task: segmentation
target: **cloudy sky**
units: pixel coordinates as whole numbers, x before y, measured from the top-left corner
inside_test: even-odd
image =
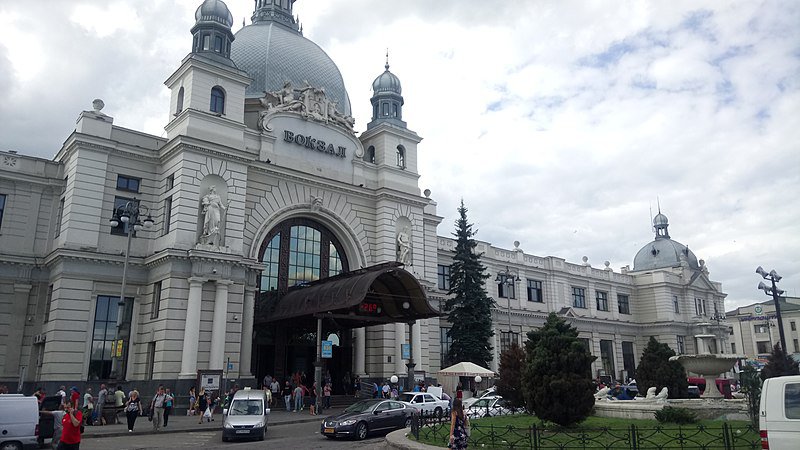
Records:
[[[754,288],[760,279],[753,271],[760,264],[785,276],[780,286],[791,295],[800,295],[800,68],[800,3],[793,1],[635,1],[299,0],[295,6],[307,36],[327,51],[342,71],[360,131],[370,119],[371,81],[383,71],[385,49],[389,47],[391,70],[403,81],[404,120],[425,139],[419,148],[421,188],[430,188],[444,219],[438,234],[451,234],[459,200],[464,199],[481,240],[510,249],[516,239],[528,254],[558,256],[578,264],[585,255],[596,268],[608,259],[615,270],[632,263],[635,253],[654,237],[649,223],[660,199],[661,210],[669,217],[671,238],[689,245],[728,294],[727,309],[768,299]],[[51,159],[73,128],[78,113],[100,97],[117,125],[161,135],[168,118],[168,92],[163,83],[190,49],[193,14],[201,0],[3,0],[0,4],[0,93],[0,148]],[[252,13],[253,0],[228,0],[237,31]]]

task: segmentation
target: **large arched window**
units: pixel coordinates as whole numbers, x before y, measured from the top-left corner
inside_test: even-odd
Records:
[[[276,290],[283,293],[290,287],[340,274],[349,270],[347,260],[341,245],[334,235],[323,225],[311,219],[291,219],[283,222],[270,231],[260,249],[259,259],[265,266],[260,279],[259,288],[262,292]]]
[[[183,110],[184,96],[184,87],[180,87],[177,97],[177,103],[175,115],[177,116]]]
[[[211,90],[210,111],[214,113],[224,114],[225,92],[218,86],[214,86]]]
[[[402,145],[398,145],[397,148],[397,166],[404,169],[406,168],[406,156],[405,149]]]

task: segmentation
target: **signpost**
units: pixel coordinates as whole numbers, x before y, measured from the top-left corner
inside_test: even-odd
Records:
[[[410,348],[410,344],[401,344],[401,358],[404,359],[410,359],[410,352],[411,354]]]
[[[332,341],[325,340],[320,344],[322,345],[321,352],[321,357],[324,358],[332,358],[332,347],[333,349]]]

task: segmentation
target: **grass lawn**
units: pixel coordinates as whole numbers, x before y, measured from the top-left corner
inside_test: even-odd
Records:
[[[537,418],[527,415],[516,415],[473,420],[469,448],[506,449],[534,448],[530,427],[535,426],[538,433],[535,448],[543,450],[552,449],[653,449],[756,449],[760,448],[759,431],[751,429],[747,421],[727,421],[731,431],[729,435],[729,446],[725,447],[722,421],[701,421],[688,425],[662,424],[654,420],[638,420],[591,417],[580,424],[572,427],[563,427],[553,424],[542,424]],[[440,425],[426,426],[420,430],[420,442],[446,448],[449,431],[449,422]],[[631,433],[635,427],[636,433]]]

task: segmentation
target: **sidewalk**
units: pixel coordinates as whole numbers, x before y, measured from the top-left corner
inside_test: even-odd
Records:
[[[151,423],[145,416],[137,418],[133,433],[128,433],[126,420],[124,414],[120,414],[121,423],[102,426],[86,426],[82,438],[112,437],[130,435],[156,434]],[[214,414],[214,422],[206,422],[198,423],[200,416],[189,416],[183,415],[170,416],[168,426],[160,428],[159,434],[192,432],[199,430],[222,430],[222,414]],[[272,408],[268,420],[268,427],[293,424],[315,422],[321,422],[324,417],[341,413],[344,408],[333,408],[325,410],[322,414],[315,416],[309,415],[308,408],[298,413],[288,412],[283,408]]]

